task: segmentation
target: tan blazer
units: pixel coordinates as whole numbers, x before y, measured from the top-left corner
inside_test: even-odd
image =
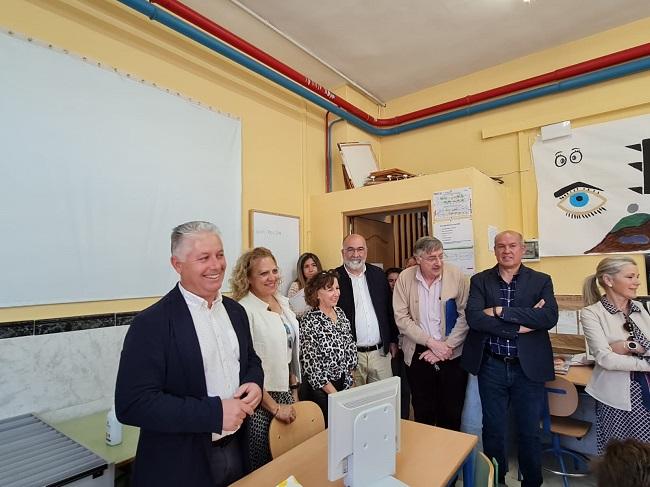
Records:
[[[289,364],[287,358],[287,335],[281,317],[276,313],[268,310],[268,304],[258,298],[249,291],[239,302],[244,308],[248,317],[254,349],[262,361],[262,367],[264,371],[264,388],[268,391],[289,391],[289,372],[294,373],[300,382],[301,376],[299,357],[299,326],[295,315],[289,306],[288,299],[278,293],[275,296],[281,307],[284,314],[288,317],[296,337],[295,344],[292,350],[292,358]]]
[[[650,363],[643,358],[632,355],[621,355],[612,351],[609,344],[618,341],[627,339],[630,334],[623,329],[624,319],[621,313],[612,314],[607,311],[599,301],[581,310],[580,319],[589,348],[595,359],[595,367],[591,378],[585,389],[590,395],[599,401],[612,407],[627,411],[631,411],[630,382],[630,371],[650,371]],[[641,313],[634,313],[631,317],[646,337],[650,338],[650,316],[641,303],[633,302],[641,309]],[[650,351],[646,351],[646,355],[650,355]]]
[[[444,263],[442,276],[441,299],[441,335],[449,346],[453,348],[452,359],[460,356],[462,352],[462,346],[468,332],[468,327],[465,316],[465,311],[469,290],[469,279],[456,267],[450,264]],[[395,286],[393,294],[393,305],[396,324],[400,332],[404,336],[402,346],[406,365],[410,365],[417,344],[424,345],[430,336],[420,325],[419,316],[419,301],[418,282],[416,278],[416,272],[419,266],[413,266],[401,272]],[[450,334],[446,336],[446,322],[444,303],[449,299],[455,299],[458,313],[458,318],[456,324]]]

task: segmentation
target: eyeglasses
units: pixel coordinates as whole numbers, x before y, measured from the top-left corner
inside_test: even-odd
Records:
[[[632,333],[633,332],[635,323],[633,321],[629,316],[625,316],[625,321],[623,325],[624,330],[628,332],[628,333]]]
[[[442,262],[444,258],[444,254],[440,254],[442,255],[432,255],[424,257],[420,257],[420,260],[430,263],[437,262]]]
[[[352,247],[348,247],[344,249],[344,252],[348,254],[361,253],[365,252],[367,248],[363,247],[358,247],[356,248]]]
[[[330,276],[338,279],[338,272],[333,269],[329,269],[331,270],[326,270],[318,272],[314,277],[323,277]]]

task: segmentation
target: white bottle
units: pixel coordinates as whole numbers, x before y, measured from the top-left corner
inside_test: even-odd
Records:
[[[106,426],[106,434],[105,438],[108,445],[113,446],[120,444],[122,441],[122,424],[118,420],[116,416],[114,404],[109,411],[107,415]]]

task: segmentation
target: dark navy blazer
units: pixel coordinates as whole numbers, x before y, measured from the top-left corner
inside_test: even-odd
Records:
[[[212,432],[221,433],[223,416],[221,398],[208,397],[201,351],[189,309],[177,286],[158,302],[136,316],[125,338],[116,383],[115,401],[117,417],[123,423],[141,427],[132,480],[132,486],[173,486],[214,487],[209,462]],[[223,302],[239,341],[240,361],[240,385],[251,381],[263,387],[263,372],[260,360],[253,348],[247,316],[242,306],[225,296]],[[243,425],[243,435],[247,428]]]
[[[385,273],[378,267],[370,264],[366,264],[366,268],[365,275],[372,303],[378,320],[380,335],[383,345],[384,353],[388,353],[390,343],[397,343],[398,332],[394,317],[392,302],[392,294]],[[344,266],[340,266],[336,270],[339,276],[338,280],[341,294],[339,300],[338,305],[344,312],[351,324],[352,334],[356,342],[355,313],[355,307],[352,283],[350,278]]]
[[[516,284],[515,299],[511,306],[504,308],[503,318],[492,317],[485,314],[482,310],[496,306],[501,306],[498,266],[482,271],[471,278],[469,296],[465,311],[469,330],[463,349],[461,364],[469,372],[476,375],[480,369],[484,351],[489,335],[493,335],[508,338],[517,338],[519,358],[522,369],[529,379],[537,381],[546,381],[554,379],[553,357],[548,331],[556,325],[558,320],[558,309],[550,276],[521,265]],[[521,324],[535,331],[522,334],[517,333]],[[546,302],[542,308],[532,308],[542,298]]]

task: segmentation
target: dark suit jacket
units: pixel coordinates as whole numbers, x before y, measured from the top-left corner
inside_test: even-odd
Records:
[[[380,268],[367,263],[365,275],[374,310],[378,319],[380,335],[383,345],[384,353],[388,353],[390,343],[397,343],[398,332],[395,322],[392,303],[392,297],[391,290],[384,272]],[[355,308],[352,284],[351,280],[344,266],[340,266],[336,270],[339,276],[340,297],[338,305],[345,313],[351,324],[351,329],[353,336],[356,342],[355,313]]]
[[[178,486],[215,487],[209,464],[212,432],[221,433],[223,416],[221,398],[208,397],[200,347],[189,309],[177,286],[158,302],[136,316],[125,338],[116,383],[115,401],[117,417],[123,423],[141,427],[132,481],[133,486]],[[263,386],[263,373],[260,360],[253,349],[247,316],[243,308],[231,299],[224,297],[223,302],[239,341],[240,361],[240,383],[253,382]],[[248,429],[243,425],[241,435]]]
[[[464,345],[461,364],[469,372],[475,375],[480,371],[483,354],[489,335],[518,339],[518,350],[520,363],[523,371],[529,379],[537,381],[548,381],[554,378],[553,356],[548,331],[558,323],[558,307],[554,295],[552,282],[549,275],[536,271],[521,265],[516,285],[515,299],[511,307],[504,307],[503,318],[492,317],[485,314],[483,309],[501,305],[498,266],[493,267],[471,277],[469,296],[465,312],[468,325],[470,329]],[[518,334],[520,324],[535,330],[528,333]],[[543,307],[537,309],[532,307],[542,299],[546,302]]]

